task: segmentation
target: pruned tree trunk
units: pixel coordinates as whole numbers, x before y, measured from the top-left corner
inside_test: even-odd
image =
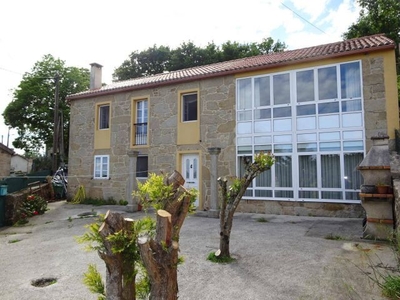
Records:
[[[135,292],[134,264],[124,264],[124,258],[123,253],[114,253],[112,249],[113,245],[108,238],[112,235],[123,230],[130,232],[134,221],[131,219],[125,219],[121,214],[109,211],[105,215],[104,221],[99,229],[99,233],[102,239],[104,247],[103,251],[98,251],[99,256],[106,263],[106,300],[127,300],[136,299]]]
[[[175,171],[168,179],[166,185],[173,184],[173,196],[165,201],[166,205],[164,210],[161,209],[157,211],[156,230],[155,238],[143,237],[139,238],[139,247],[142,259],[150,280],[151,285],[150,300],[174,300],[178,299],[177,269],[178,262],[179,240],[180,230],[189,209],[191,201],[191,197],[187,194],[187,190],[183,187],[184,181],[179,172]]]
[[[233,216],[239,204],[247,189],[253,180],[255,178],[261,173],[270,169],[274,162],[274,158],[272,154],[259,153],[255,156],[254,163],[246,163],[246,170],[242,178],[240,178],[239,185],[239,189],[237,184],[235,188],[228,188],[228,181],[226,177],[218,178],[218,182],[221,188],[221,193],[222,197],[221,201],[220,220],[220,246],[219,251],[216,252],[216,256],[222,258],[227,257],[231,257],[230,252],[230,238],[233,222]]]

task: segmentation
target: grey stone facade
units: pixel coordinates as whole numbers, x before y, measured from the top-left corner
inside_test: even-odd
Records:
[[[220,157],[219,168],[219,174],[235,174],[235,80],[233,76],[227,76],[216,79],[211,79],[173,86],[162,87],[100,97],[93,99],[84,99],[71,102],[70,148],[69,173],[69,196],[73,195],[79,185],[84,185],[88,196],[92,197],[122,199],[126,199],[129,175],[129,158],[126,151],[133,149],[149,156],[148,162],[149,172],[157,173],[161,171],[172,172],[177,166],[177,151],[200,151],[203,164],[201,168],[202,180],[201,179],[204,206],[208,207],[208,201],[210,193],[210,156],[207,149],[211,147],[218,147],[222,149]],[[178,91],[198,89],[200,98],[200,142],[195,145],[177,145],[178,101]],[[150,147],[130,147],[131,98],[145,97],[149,95],[149,141]],[[94,138],[95,104],[111,100],[111,117],[110,121],[111,139],[111,148],[94,150]],[[110,155],[110,180],[103,180],[93,179],[93,163],[94,155]]]

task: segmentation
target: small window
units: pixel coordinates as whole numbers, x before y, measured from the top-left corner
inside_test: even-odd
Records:
[[[182,96],[182,105],[183,119],[182,117],[183,122],[196,121],[197,121],[197,94],[185,94],[183,95]]]
[[[107,155],[99,155],[94,157],[94,178],[97,179],[108,179],[109,177],[109,156]]]
[[[138,156],[137,158],[136,173],[136,177],[145,178],[149,177],[148,176],[148,156]]]
[[[99,106],[99,129],[109,129],[109,112],[110,106],[108,105],[101,105],[103,106]]]

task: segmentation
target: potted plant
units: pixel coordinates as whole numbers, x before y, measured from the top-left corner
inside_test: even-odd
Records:
[[[389,186],[384,184],[384,183],[379,182],[376,186],[376,190],[378,194],[388,194],[389,188]]]

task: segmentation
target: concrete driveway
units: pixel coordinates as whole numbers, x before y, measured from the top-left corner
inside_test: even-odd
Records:
[[[179,267],[179,299],[187,300],[210,299],[252,299],[256,300],[271,299],[277,300],[282,299],[385,299],[378,288],[359,269],[368,271],[371,258],[374,264],[380,260],[395,267],[394,257],[388,245],[360,239],[362,232],[362,219],[349,219],[241,214],[235,215],[231,239],[231,253],[238,261],[227,265],[215,264],[205,260],[208,253],[217,249],[219,244],[219,220],[205,217],[200,213],[187,218],[182,228],[180,244],[181,254],[185,259],[185,263]],[[91,294],[81,281],[89,263],[96,264],[100,272],[104,275],[104,263],[95,252],[85,252],[82,245],[75,242],[75,237],[81,235],[87,230],[83,226],[94,221],[94,217],[80,218],[80,213],[104,213],[109,209],[123,213],[128,217],[135,219],[142,217],[144,213],[126,213],[122,206],[111,206],[95,207],[84,205],[72,205],[65,202],[49,203],[50,210],[43,215],[32,217],[25,227],[0,227],[0,299],[31,300],[38,299],[97,299],[96,295]],[[57,282],[47,287],[33,287],[31,281],[42,278],[56,278]],[[337,239],[326,239],[330,236]]]

